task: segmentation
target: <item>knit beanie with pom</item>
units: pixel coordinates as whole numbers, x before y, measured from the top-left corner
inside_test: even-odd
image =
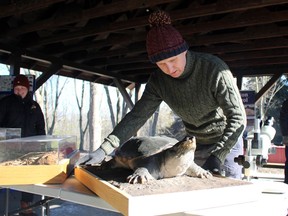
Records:
[[[183,38],[181,34],[171,25],[171,19],[168,13],[161,11],[156,11],[150,15],[148,21],[151,27],[147,35],[146,42],[146,47],[149,59],[153,63],[175,56],[187,50],[188,50],[189,46]]]
[[[14,78],[13,83],[13,88],[15,88],[17,86],[23,86],[27,88],[29,91],[29,82],[28,78],[24,75],[20,74],[21,75],[18,75]]]

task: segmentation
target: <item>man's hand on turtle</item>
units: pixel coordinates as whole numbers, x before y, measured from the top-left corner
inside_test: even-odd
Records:
[[[202,167],[203,169],[208,170],[214,175],[221,175],[221,162],[216,156],[212,155],[210,155]]]
[[[89,154],[82,157],[76,162],[76,166],[83,165],[88,165],[99,164],[105,159],[106,155],[104,151],[100,148],[97,149],[97,150]]]
[[[98,150],[92,152],[90,155],[90,160],[85,163],[85,165],[89,165],[98,164],[103,163],[101,162],[105,159],[106,155],[104,150],[100,148],[96,149]]]
[[[111,154],[115,149],[115,148],[119,146],[119,139],[114,135],[109,135],[104,141],[98,149],[89,154],[89,155],[79,159],[76,165],[86,165],[101,164],[106,157],[106,156]]]

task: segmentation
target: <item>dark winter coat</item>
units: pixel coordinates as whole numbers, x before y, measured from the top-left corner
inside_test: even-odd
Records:
[[[283,102],[280,112],[280,124],[281,132],[283,137],[288,137],[288,98],[287,100]],[[287,141],[286,139],[285,142]]]
[[[0,99],[0,127],[7,128],[21,128],[21,137],[25,137],[39,135],[45,135],[45,123],[43,114],[41,109],[38,103],[32,99],[32,98],[29,94],[23,99],[19,96],[13,94]]]

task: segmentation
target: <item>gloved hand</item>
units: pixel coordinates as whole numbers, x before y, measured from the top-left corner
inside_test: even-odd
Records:
[[[97,149],[97,150],[80,158],[79,159],[76,163],[75,166],[83,165],[87,165],[98,164],[102,162],[105,158],[106,155],[105,154],[104,150],[100,148]]]
[[[89,156],[90,158],[91,159],[84,164],[86,165],[99,164],[104,160],[106,155],[104,150],[102,148],[98,148],[97,150],[92,152],[92,154],[91,152]]]
[[[114,135],[110,134],[104,141],[99,148],[88,155],[81,158],[80,158],[76,164],[76,166],[79,165],[87,165],[98,164],[102,163],[106,156],[106,155],[110,155],[114,150],[115,148],[119,146],[120,140]]]
[[[203,169],[208,170],[212,173],[212,174],[221,175],[221,162],[216,156],[212,155],[210,155],[202,167]]]

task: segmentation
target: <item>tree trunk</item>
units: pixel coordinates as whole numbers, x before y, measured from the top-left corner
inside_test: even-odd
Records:
[[[104,86],[105,92],[106,92],[107,102],[110,112],[111,121],[112,125],[112,127],[113,129],[116,125],[115,117],[114,115],[112,103],[110,94],[109,90],[107,86]]]
[[[94,83],[90,83],[90,98],[89,117],[89,151],[93,151],[99,148],[102,139],[101,136],[101,121],[100,117],[101,113],[100,114],[101,95],[102,97],[100,86]]]
[[[76,80],[74,80],[74,85],[75,95],[79,112],[79,130],[80,139],[79,142],[79,149],[81,152],[84,148],[83,149],[84,141],[84,137],[83,120],[83,104],[85,89],[84,81],[82,81],[81,93],[81,97],[79,99],[77,92]]]

